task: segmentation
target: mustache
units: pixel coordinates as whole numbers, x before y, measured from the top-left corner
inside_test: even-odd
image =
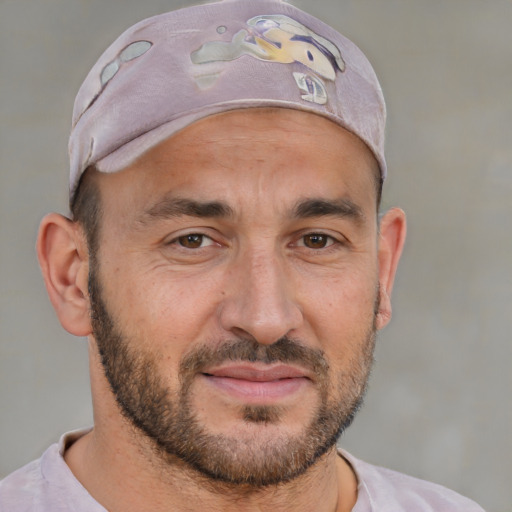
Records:
[[[203,346],[186,355],[180,365],[180,377],[204,372],[209,367],[229,361],[244,361],[253,363],[257,362],[265,364],[269,364],[277,362],[298,364],[311,371],[316,375],[321,377],[328,375],[329,365],[322,350],[308,347],[299,342],[288,337],[283,337],[271,345],[263,345],[254,340],[242,339],[228,341],[216,346]]]

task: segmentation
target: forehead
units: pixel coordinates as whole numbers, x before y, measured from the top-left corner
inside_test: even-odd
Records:
[[[279,108],[254,108],[233,111],[215,115],[194,123],[148,151],[130,166],[117,173],[98,176],[102,198],[108,199],[107,204],[127,202],[132,208],[153,201],[170,192],[193,194],[207,200],[216,194],[226,195],[222,199],[242,202],[266,189],[266,199],[280,201],[284,196],[325,195],[330,190],[337,193],[344,190],[375,203],[375,181],[379,173],[378,165],[372,153],[360,139],[340,126],[325,118],[308,112]]]

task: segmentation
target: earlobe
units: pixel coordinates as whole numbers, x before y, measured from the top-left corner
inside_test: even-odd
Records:
[[[379,280],[380,300],[377,318],[377,328],[381,329],[388,324],[391,318],[391,294],[398,264],[403,249],[406,233],[406,223],[405,214],[400,208],[392,208],[382,217],[380,225],[378,257],[379,263]]]
[[[36,248],[41,269],[49,297],[63,327],[69,332],[77,336],[88,336],[91,332],[88,292],[87,293],[88,275],[88,256],[87,245],[80,227],[62,215],[53,213],[44,217],[40,226]]]

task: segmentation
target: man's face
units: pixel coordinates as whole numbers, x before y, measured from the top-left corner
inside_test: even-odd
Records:
[[[361,400],[372,362],[375,329],[381,326],[375,312],[378,305],[378,284],[375,165],[372,155],[359,139],[326,119],[299,111],[256,109],[222,114],[197,122],[145,154],[135,164],[117,174],[95,176],[101,191],[103,209],[98,253],[91,258],[90,289],[94,334],[108,379],[123,414],[140,430],[140,435],[153,440],[162,460],[171,461],[176,457],[207,476],[227,482],[260,486],[287,480],[303,472],[333,446],[340,432],[349,424]]]

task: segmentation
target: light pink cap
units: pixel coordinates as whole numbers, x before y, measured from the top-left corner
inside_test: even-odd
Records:
[[[103,54],[90,71],[76,97],[69,145],[70,159],[70,194],[74,192],[83,171],[93,164],[101,172],[117,172],[130,164],[147,150],[193,122],[213,114],[235,109],[269,106],[306,110],[327,117],[355,134],[366,143],[378,160],[383,178],[387,172],[384,153],[385,103],[376,75],[363,53],[349,40],[321,21],[281,0],[225,0],[219,2],[191,7],[159,15],[142,21],[125,31]]]

